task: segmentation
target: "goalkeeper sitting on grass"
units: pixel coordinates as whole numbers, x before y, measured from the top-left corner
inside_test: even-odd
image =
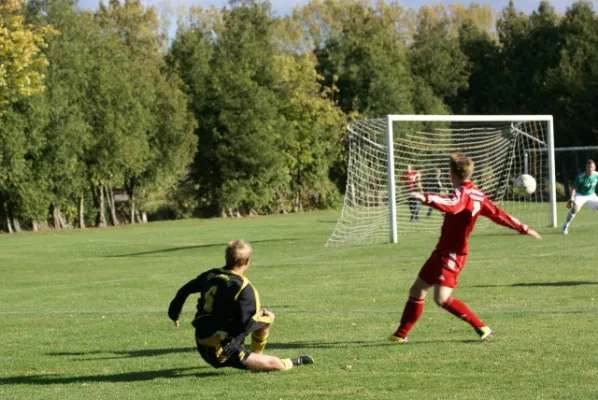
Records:
[[[263,354],[270,328],[274,321],[274,313],[260,308],[259,293],[244,275],[249,266],[252,250],[248,243],[238,240],[229,243],[226,249],[226,266],[206,271],[180,288],[171,303],[168,312],[170,319],[174,321],[175,326],[179,327],[179,318],[184,302],[191,293],[201,293],[197,308],[197,312],[192,323],[196,330],[195,334],[198,351],[204,360],[215,368],[226,367],[259,371],[273,371],[290,369],[295,366],[313,363],[313,359],[305,354],[294,359],[283,359]],[[245,338],[251,333],[251,351],[244,351],[243,346]]]

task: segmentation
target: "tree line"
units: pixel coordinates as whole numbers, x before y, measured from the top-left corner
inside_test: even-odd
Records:
[[[158,11],[135,0],[111,0],[93,12],[78,9],[76,0],[5,0],[0,5],[0,227],[8,232],[50,226],[57,228],[114,225],[147,221],[147,214],[156,218],[180,218],[194,216],[232,216],[299,211],[333,206],[339,202],[346,177],[346,146],[344,128],[350,118],[378,118],[386,114],[554,114],[557,146],[597,145],[598,137],[598,16],[589,2],[576,2],[561,15],[546,1],[528,15],[517,10],[512,2],[500,12],[481,5],[422,6],[419,10],[406,9],[394,1],[352,0],[313,0],[284,17],[275,14],[268,0],[232,0],[224,9],[192,7],[181,12],[175,37],[168,39]]]

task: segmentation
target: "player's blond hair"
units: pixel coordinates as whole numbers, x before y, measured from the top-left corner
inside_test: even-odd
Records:
[[[252,248],[246,241],[242,240],[236,240],[228,243],[225,253],[226,267],[231,268],[238,266],[244,265],[251,256],[252,252]]]
[[[472,159],[463,155],[459,154],[452,154],[450,157],[450,171],[460,178],[462,180],[467,180],[472,176],[474,168],[474,163]]]

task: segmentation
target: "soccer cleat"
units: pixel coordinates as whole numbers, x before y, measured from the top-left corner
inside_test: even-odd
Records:
[[[314,362],[313,358],[308,355],[300,355],[299,357],[292,359],[291,360],[293,364],[293,366],[305,365],[309,365],[314,363]]]
[[[489,340],[493,336],[494,332],[490,327],[486,326],[483,327],[478,329],[476,329],[476,331],[479,336],[481,341],[485,342]]]
[[[568,233],[568,226],[566,225],[564,226],[563,226],[562,230],[562,234],[567,235]]]
[[[407,337],[403,338],[396,336],[394,334],[390,336],[389,339],[392,343],[399,344],[403,344],[408,342],[408,341]]]

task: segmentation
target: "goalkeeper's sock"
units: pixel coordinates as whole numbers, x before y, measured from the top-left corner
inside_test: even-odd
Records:
[[[475,329],[479,329],[485,326],[472,311],[468,308],[466,304],[455,298],[449,297],[444,304],[443,308],[450,312],[450,313],[467,322]]]
[[[270,333],[266,333],[266,334],[261,336],[255,332],[253,332],[252,335],[250,348],[252,353],[261,354],[263,354],[267,341],[269,334]]]
[[[288,370],[293,368],[294,365],[293,364],[292,360],[289,358],[284,358],[286,359],[281,359],[281,360],[285,367],[284,370]]]
[[[567,227],[568,227],[569,223],[575,218],[576,214],[573,214],[570,210],[567,215],[566,220],[564,226]]]
[[[408,333],[421,316],[423,312],[425,300],[413,297],[410,296],[406,304],[401,318],[400,325],[396,332],[395,332],[394,336],[405,339]]]
[[[285,370],[287,370],[297,366],[304,365],[310,365],[314,363],[314,362],[313,358],[307,355],[301,355],[296,358],[290,359],[292,358],[286,358],[281,360],[285,366]]]

